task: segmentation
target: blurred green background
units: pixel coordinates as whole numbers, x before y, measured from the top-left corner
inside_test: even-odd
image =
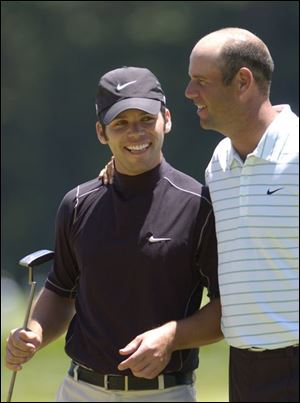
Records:
[[[57,1],[2,1],[1,6],[1,59],[2,63],[1,120],[2,184],[1,260],[2,337],[13,322],[17,327],[24,321],[15,314],[21,309],[17,300],[28,293],[26,271],[17,266],[18,260],[32,251],[44,248],[53,249],[54,220],[58,204],[66,192],[77,185],[95,177],[111,155],[109,150],[98,143],[95,132],[95,114],[94,101],[98,79],[107,71],[125,65],[145,66],[151,69],[159,78],[167,95],[167,103],[172,112],[173,122],[172,133],[166,137],[164,152],[169,162],[179,169],[203,182],[205,169],[214,148],[221,138],[219,134],[201,129],[193,104],[183,96],[188,80],[188,63],[190,51],[201,36],[225,26],[236,26],[248,29],[263,39],[268,46],[276,63],[271,92],[272,104],[289,103],[295,112],[299,113],[299,1],[291,1]],[[67,363],[62,353],[62,340],[42,352],[39,357],[18,377],[16,387],[17,401],[53,400],[53,392],[65,371]],[[212,347],[203,349],[202,375],[199,379],[199,400],[204,401],[225,401],[227,394],[227,350],[222,342]],[[43,283],[49,267],[42,267],[37,274],[39,285]],[[0,379],[7,385],[7,370]],[[39,389],[39,395],[31,394],[34,388]],[[200,394],[201,389],[210,390],[208,394]],[[46,393],[46,384],[50,391]]]

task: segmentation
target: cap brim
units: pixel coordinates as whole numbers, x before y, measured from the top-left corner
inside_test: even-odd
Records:
[[[144,98],[128,98],[120,101],[116,103],[106,112],[102,116],[102,120],[105,125],[109,124],[114,118],[122,112],[129,109],[138,109],[154,115],[158,114],[161,108],[161,101],[152,99]]]

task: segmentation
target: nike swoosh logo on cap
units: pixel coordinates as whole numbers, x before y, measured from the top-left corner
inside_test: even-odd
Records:
[[[172,239],[170,238],[154,238],[153,235],[148,239],[150,243],[155,243],[165,241],[169,241]]]
[[[116,88],[118,92],[119,91],[132,84],[136,82],[138,80],[133,80],[135,81],[128,82],[124,84],[121,85],[119,82]]]

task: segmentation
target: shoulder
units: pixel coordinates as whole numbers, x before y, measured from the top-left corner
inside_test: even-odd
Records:
[[[176,169],[169,165],[168,164],[168,168],[164,174],[163,179],[172,190],[181,197],[186,198],[195,198],[206,199],[210,204],[210,200],[208,192],[207,187],[202,184],[192,177]]]
[[[225,156],[227,156],[229,152],[231,152],[232,147],[231,140],[227,137],[225,138],[219,142],[214,151],[212,155],[212,157],[208,165],[209,166],[213,163],[217,161],[221,161],[224,157]]]
[[[221,170],[219,169],[225,170],[226,168],[229,157],[232,152],[232,147],[231,140],[227,137],[225,138],[219,142],[214,151],[205,171],[206,182],[207,184],[208,179],[211,175],[217,171]]]
[[[271,161],[282,163],[286,163],[298,161],[299,155],[299,119],[297,115],[293,113],[289,105],[280,105],[273,107],[279,111],[277,116],[270,125],[268,130],[267,135],[270,140],[271,144],[274,143],[272,150]]]
[[[277,141],[280,141],[281,138],[285,138],[284,145],[291,146],[297,148],[293,151],[299,151],[299,118],[291,109],[289,105],[278,105],[273,108],[278,109],[279,113],[270,126],[270,132],[276,134]]]
[[[94,179],[89,181],[78,185],[66,193],[64,197],[63,198],[63,202],[70,203],[82,198],[82,197],[86,196],[95,192],[99,192],[100,190],[104,188],[102,181],[101,181],[97,178]]]
[[[92,205],[95,200],[100,198],[105,193],[107,188],[102,183],[98,178],[89,181],[81,184],[72,189],[65,194],[59,206],[57,213],[56,220],[58,226],[62,225],[71,227],[73,223],[74,224],[78,217],[79,213],[84,214]]]
[[[78,207],[82,200],[89,198],[93,199],[97,194],[97,196],[103,192],[105,192],[106,187],[102,183],[98,178],[89,181],[78,185],[66,193],[63,198],[61,202],[59,207],[58,214],[68,216],[73,215],[74,212]]]
[[[293,130],[286,136],[285,137],[284,146],[283,144],[282,150],[281,157],[286,158],[286,156],[290,157],[291,160],[298,160],[299,158],[299,128],[296,129],[298,130]]]

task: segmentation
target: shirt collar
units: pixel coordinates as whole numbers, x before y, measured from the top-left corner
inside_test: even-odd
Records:
[[[243,165],[243,162],[241,158],[231,143],[229,150],[228,149],[227,161],[227,165],[228,169],[231,169],[234,165],[234,163],[238,163],[239,165]]]
[[[131,176],[122,174],[116,171],[115,173],[113,185],[115,189],[121,195],[126,198],[130,198],[142,193],[152,190],[160,180],[160,179],[164,177],[170,166],[167,162],[163,159],[161,163],[157,166],[151,170],[138,175]]]
[[[280,136],[283,128],[286,129],[289,122],[294,122],[297,117],[291,110],[290,105],[277,105],[273,107],[278,113],[274,120],[270,123],[254,151],[247,156],[254,156],[258,158],[270,161],[276,160],[278,156],[281,151],[285,141],[285,136]],[[226,169],[230,170],[233,166],[235,160],[239,165],[243,165],[243,162],[239,155],[232,145],[231,141],[229,139],[229,145],[225,159],[221,165],[227,164],[223,167],[224,171]]]
[[[237,152],[232,145],[231,140],[228,138],[224,138],[220,144],[222,144],[222,148],[220,150],[218,154],[218,159],[221,167],[224,172],[231,169],[234,165],[234,163],[239,163],[237,164],[242,165],[243,163],[240,157]]]

